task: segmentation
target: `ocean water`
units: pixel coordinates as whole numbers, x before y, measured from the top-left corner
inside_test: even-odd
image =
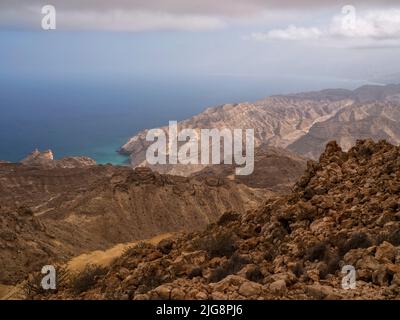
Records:
[[[203,111],[207,107],[228,103],[258,100],[272,94],[289,93],[338,87],[354,89],[365,82],[344,79],[288,77],[255,77],[220,75],[210,76],[151,77],[129,78],[114,78],[90,77],[75,79],[38,79],[24,78],[4,79],[0,77],[0,159],[15,162],[19,161],[36,148],[53,150],[56,158],[68,156],[88,156],[100,163],[125,164],[128,158],[120,155],[115,151],[137,132],[145,128],[152,128],[167,124],[169,120],[182,120]]]

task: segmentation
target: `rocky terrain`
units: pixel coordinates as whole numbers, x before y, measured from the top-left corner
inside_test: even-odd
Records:
[[[12,284],[24,278],[28,272],[37,270],[38,266],[65,260],[84,252],[108,248],[116,244],[147,238],[172,231],[187,230],[198,230],[215,221],[226,211],[236,210],[244,212],[257,206],[268,193],[263,190],[256,190],[224,178],[204,177],[190,178],[161,175],[146,168],[137,168],[94,165],[73,167],[40,165],[33,165],[24,161],[24,164],[0,163],[0,284]]]
[[[157,246],[143,243],[128,250],[107,269],[99,272],[94,268],[86,270],[85,277],[75,278],[73,288],[70,282],[64,282],[57,292],[36,295],[32,298],[48,299],[214,299],[400,299],[400,148],[383,141],[375,143],[371,140],[358,141],[348,152],[344,152],[336,142],[330,142],[318,162],[309,161],[305,173],[291,194],[268,199],[257,209],[240,214],[234,211],[227,212],[204,231],[176,236],[162,241]],[[356,289],[342,289],[341,282],[344,275],[340,271],[344,265],[352,265],[356,270]]]
[[[235,166],[222,164],[221,165],[209,166],[200,171],[193,173],[194,177],[205,176],[210,176],[225,177],[244,184],[250,187],[267,189],[274,192],[285,193],[290,192],[294,184],[303,174],[306,168],[307,161],[306,158],[300,156],[289,150],[262,145],[255,150],[254,171],[252,174],[244,176],[235,175]]]
[[[286,95],[274,96],[252,103],[228,104],[213,108],[209,108],[203,112],[191,118],[178,123],[179,129],[190,128],[198,130],[202,128],[215,128],[242,129],[253,128],[255,132],[255,144],[257,148],[263,144],[270,146],[288,149],[307,157],[317,159],[328,141],[335,139],[344,150],[348,150],[358,139],[370,138],[376,140],[385,139],[391,143],[396,144],[400,142],[399,130],[400,126],[400,85],[375,86],[369,85],[354,90],[332,89],[314,92]],[[131,156],[131,163],[133,167],[141,165],[149,165],[145,160],[145,153],[150,143],[145,140],[148,130],[144,130],[133,137],[121,148],[120,152]],[[154,165],[150,168],[160,172],[187,176],[195,172],[203,170],[205,166],[182,166],[178,165],[166,166]],[[167,126],[162,128],[167,133]]]

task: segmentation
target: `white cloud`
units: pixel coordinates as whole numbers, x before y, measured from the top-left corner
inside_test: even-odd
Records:
[[[275,40],[299,41],[308,40],[321,40],[328,44],[338,44],[339,41],[350,42],[352,46],[376,46],[383,47],[386,45],[391,46],[395,43],[400,44],[400,10],[396,9],[390,9],[388,10],[380,10],[368,11],[360,13],[354,12],[354,16],[347,14],[334,16],[328,24],[324,26],[302,27],[291,25],[283,29],[274,29],[264,33],[252,33],[251,38],[258,41]]]
[[[253,39],[261,41],[270,39],[287,40],[302,40],[317,39],[321,37],[322,33],[319,29],[314,27],[310,28],[296,27],[295,25],[291,25],[285,29],[278,29],[272,30],[266,33],[253,33],[252,36]]]

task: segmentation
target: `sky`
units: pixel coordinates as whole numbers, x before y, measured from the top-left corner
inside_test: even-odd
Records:
[[[203,76],[262,77],[280,75],[290,75],[302,77],[333,77],[364,80],[399,72],[400,36],[400,4],[398,0],[331,1],[325,0],[175,0],[45,0],[1,0],[0,5],[0,79],[61,79],[78,77],[92,79],[100,78],[119,79],[126,77],[172,77]],[[55,7],[56,13],[56,30],[42,30],[42,7],[49,4]]]

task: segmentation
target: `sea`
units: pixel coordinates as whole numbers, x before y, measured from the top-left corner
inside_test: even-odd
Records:
[[[171,120],[182,120],[199,113],[208,107],[224,104],[258,100],[274,94],[283,94],[331,88],[342,88],[353,89],[367,83],[362,80],[339,79],[326,77],[275,76],[218,75],[176,76],[120,77],[106,78],[100,77],[41,79],[18,77],[10,79],[0,78],[0,160],[18,162],[35,149],[43,150],[52,149],[56,159],[68,156],[89,156],[101,164],[109,163],[120,165],[127,164],[128,158],[119,154],[117,150],[133,135],[145,128],[154,128],[167,124]]]

